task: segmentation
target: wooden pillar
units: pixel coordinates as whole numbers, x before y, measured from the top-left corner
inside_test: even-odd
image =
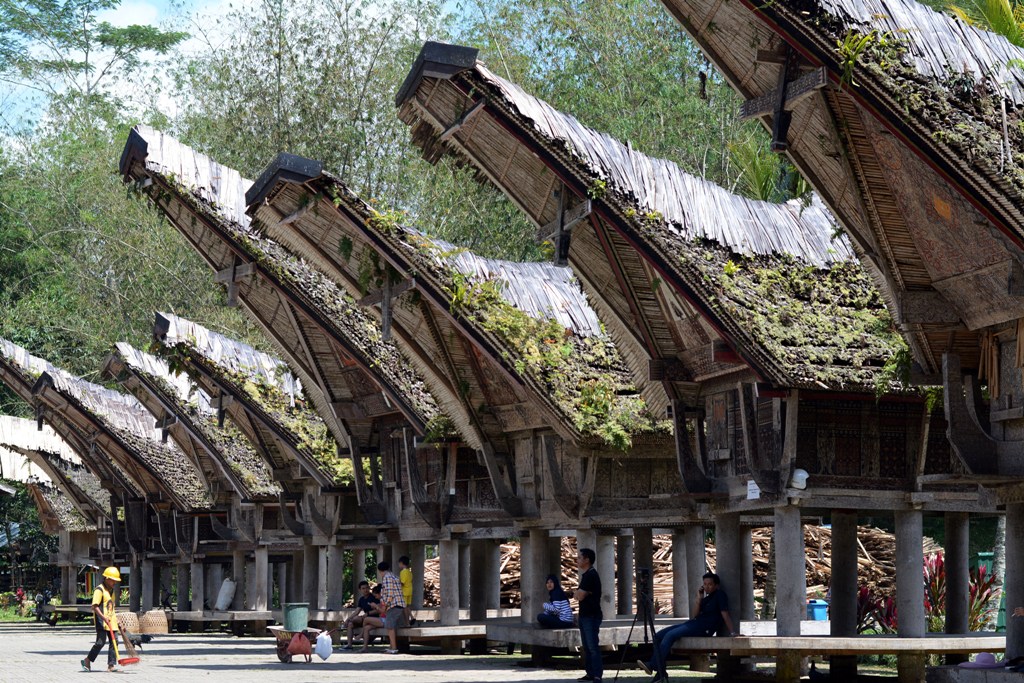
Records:
[[[61,578],[60,595],[62,604],[66,605],[75,603],[77,595],[77,589],[76,580],[77,574],[74,566],[63,566],[61,569]]]
[[[476,579],[484,585],[485,597],[485,605],[488,610],[498,610],[501,605],[501,585],[500,572],[502,552],[501,543],[493,540],[489,540],[485,542],[485,562],[481,575]]]
[[[245,575],[244,590],[242,586],[236,586],[236,595],[242,593],[243,606],[245,610],[256,610],[256,597],[259,590],[255,573],[255,560],[246,558],[244,568]],[[264,582],[264,591],[266,586],[266,582]]]
[[[246,608],[245,601],[247,584],[245,568],[246,562],[246,551],[236,550],[232,554],[232,579],[235,584],[235,590],[230,606],[232,610],[241,610]]]
[[[1006,597],[1006,606],[1008,617],[1006,621],[1006,658],[1010,659],[1024,655],[1024,618],[1009,616],[1016,607],[1024,606],[1024,503],[1006,504],[1005,562],[1006,566],[1003,586]]]
[[[342,609],[344,602],[344,549],[340,543],[334,541],[326,548],[328,553],[326,567],[327,574],[326,601],[326,609],[333,611]]]
[[[179,611],[189,611],[191,608],[190,593],[191,582],[190,577],[190,564],[186,563],[178,563],[176,570],[176,588],[177,592],[176,601],[176,609]]]
[[[442,625],[457,625],[459,621],[459,593],[460,581],[459,542],[455,540],[442,540],[439,544],[440,568],[440,612]]]
[[[141,605],[141,593],[142,587],[140,561],[137,553],[132,552],[128,585],[129,591],[129,610],[133,612],[138,612]]]
[[[703,576],[708,570],[708,560],[706,556],[705,539],[705,527],[701,524],[693,524],[683,529],[683,536],[686,543],[686,579],[691,583],[686,588],[688,601],[692,603],[696,596],[696,591],[703,580]],[[690,654],[690,671],[711,671],[711,658],[706,654]],[[695,616],[686,612],[685,616]],[[693,606],[686,606],[687,611]]]
[[[289,575],[289,568],[287,562],[278,562],[277,567],[278,597],[279,601],[278,607],[283,609],[285,604],[293,597],[290,592]]]
[[[320,568],[319,562],[320,558],[320,551],[319,547],[310,543],[305,543],[303,547],[303,556],[301,580],[301,597],[300,602],[305,602],[309,604],[309,609],[314,610],[318,608],[318,600],[317,593],[319,584]]]
[[[926,622],[924,608],[923,573],[923,519],[921,510],[904,510],[895,512],[896,542],[896,557],[895,562],[897,607],[899,616],[898,625],[898,637],[923,637],[926,632]],[[925,668],[925,654],[909,653],[897,655],[897,672],[900,683],[918,683],[924,680]]]
[[[207,603],[211,609],[215,609],[215,605],[223,582],[223,566],[219,561],[206,566],[208,573],[206,583],[206,587]]]
[[[776,580],[777,602],[776,616],[778,636],[799,636],[802,621],[806,612],[806,558],[803,533],[799,508],[791,504],[774,508],[774,541],[776,545]],[[784,653],[777,656],[776,680],[782,683],[796,683],[800,678],[800,653]],[[748,597],[743,595],[742,613],[746,614]],[[749,541],[745,552],[749,552]]]
[[[328,578],[329,569],[328,564],[328,547],[325,545],[316,546],[317,556],[317,572],[315,586],[316,592],[310,605],[311,609],[324,610],[327,608]]]
[[[154,609],[154,596],[155,592],[154,577],[154,564],[152,560],[148,559],[144,559],[141,563],[141,594],[140,607],[141,611],[148,611]]]
[[[375,564],[379,564],[381,562],[389,562],[393,571],[396,571],[396,562],[397,558],[391,558],[391,544],[382,544],[377,547],[375,553]]]
[[[614,536],[606,534],[597,534],[596,545],[594,549],[596,554],[596,568],[602,583],[602,593],[600,603],[605,620],[615,617],[615,567]]]
[[[617,613],[623,615],[633,615],[634,550],[633,539],[632,535],[619,535],[616,540],[616,576],[617,598]]]
[[[944,563],[946,575],[946,614],[944,631],[948,634],[969,634],[969,514],[964,512],[947,512],[944,517],[945,527],[945,544]],[[946,664],[953,665],[964,661],[968,658],[961,654],[950,654],[946,656]]]
[[[543,583],[547,570],[547,543],[548,535],[546,531],[541,529],[531,529],[526,533],[521,534],[521,561],[520,565],[521,573],[520,579],[521,597],[521,618],[524,623],[534,623],[546,595],[545,587]],[[568,592],[575,588],[574,584],[573,586],[566,587]]]
[[[838,637],[856,637],[858,622],[857,612],[858,590],[857,575],[858,571],[857,552],[857,516],[855,511],[847,510],[833,510],[831,515],[832,529],[832,561],[830,619],[830,635]],[[831,656],[830,661],[830,673],[839,680],[855,680],[857,675],[857,656]]]
[[[687,561],[685,537],[683,530],[673,530],[671,538],[673,580],[672,616],[678,618],[687,617],[691,607],[688,603],[692,600],[691,592],[687,586],[692,584],[696,585],[697,581],[691,581],[687,574]]]
[[[653,533],[651,528],[645,527],[638,527],[633,529],[634,547],[634,563],[635,573],[639,574],[640,569],[650,570],[650,578],[648,585],[652,590],[654,585],[653,566]],[[639,594],[635,598],[636,612],[641,622],[645,617]],[[653,598],[653,595],[647,597]]]
[[[409,544],[410,567],[413,573],[413,608],[421,608],[423,604],[425,562],[425,544],[421,542],[414,542]]]
[[[193,561],[190,568],[191,590],[191,611],[203,611],[204,607],[205,593],[205,573],[203,564],[198,562]]]
[[[720,578],[722,586],[729,598],[730,612],[733,618],[743,612],[743,604],[741,586],[742,561],[740,544],[741,538],[739,522],[739,513],[716,514],[715,522],[716,572]],[[729,680],[737,678],[740,668],[740,657],[719,655],[717,677]]]
[[[353,595],[355,596],[359,594],[358,585],[362,580],[367,580],[365,575],[366,571],[366,550],[362,548],[352,550],[352,573],[353,585],[350,587]]]
[[[742,612],[738,614],[735,626],[739,629],[739,620],[751,621],[755,619],[754,586],[753,554],[752,550],[752,529],[748,526],[742,526],[740,530],[741,538],[740,542],[741,560],[741,574]]]
[[[305,555],[303,550],[292,552],[292,562],[288,574],[288,601],[291,603],[305,602],[303,587],[304,561]]]
[[[257,546],[253,563],[254,583],[254,597],[251,608],[258,611],[266,611],[270,609],[273,594],[269,572],[269,550],[267,546]]]
[[[458,547],[459,605],[460,609],[469,609],[471,600],[471,590],[470,586],[471,578],[471,549],[469,543],[465,542],[460,542]]]
[[[488,540],[478,540],[471,540],[468,545],[470,553],[469,566],[474,575],[474,580],[470,588],[469,603],[469,621],[479,622],[486,621],[487,615],[487,590],[488,582],[486,576],[487,572],[491,569],[488,565],[488,546],[493,544]],[[486,640],[477,638],[469,641],[470,654],[486,654]]]

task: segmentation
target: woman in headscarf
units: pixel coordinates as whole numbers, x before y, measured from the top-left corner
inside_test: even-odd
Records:
[[[537,620],[543,628],[570,628],[574,626],[572,610],[567,595],[561,587],[558,576],[551,574],[546,578],[546,587],[549,592],[549,601],[543,604],[544,612],[537,615]]]

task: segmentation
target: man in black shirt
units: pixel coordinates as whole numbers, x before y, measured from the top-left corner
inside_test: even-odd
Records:
[[[579,603],[579,627],[585,661],[585,675],[576,680],[601,683],[603,674],[603,664],[599,647],[599,632],[603,617],[600,604],[601,594],[601,580],[594,566],[596,555],[592,549],[583,548],[578,551],[578,565],[581,575],[579,587],[573,595]]]
[[[694,610],[697,616],[683,623],[666,628],[656,633],[652,659],[647,662],[641,660],[637,662],[641,669],[650,674],[657,672],[657,681],[667,680],[666,663],[674,642],[681,637],[708,636],[717,634],[724,624],[729,636],[738,635],[733,626],[729,611],[727,594],[720,588],[720,580],[717,574],[709,572],[703,576],[703,586],[699,589]]]

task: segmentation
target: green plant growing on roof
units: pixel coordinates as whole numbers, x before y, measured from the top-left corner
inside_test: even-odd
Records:
[[[353,250],[353,242],[351,238],[347,236],[343,236],[339,242],[338,248],[338,252],[342,259],[346,261],[350,260]]]
[[[595,178],[588,189],[587,192],[588,197],[595,200],[603,198],[607,192],[607,182],[603,179],[599,178]]]
[[[839,66],[841,70],[840,85],[858,85],[853,79],[854,70],[861,55],[870,44],[878,39],[878,32],[873,30],[866,34],[862,34],[851,28],[842,40],[837,40],[837,50],[839,57]]]

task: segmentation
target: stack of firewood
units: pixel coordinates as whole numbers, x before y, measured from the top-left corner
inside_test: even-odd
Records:
[[[858,578],[860,585],[870,587],[877,595],[892,596],[895,589],[895,536],[878,528],[862,526],[858,528]],[[831,528],[817,526],[804,526],[808,597],[825,597],[831,576]],[[652,591],[657,611],[661,613],[672,612],[672,550],[670,536],[655,536],[652,575]],[[503,543],[500,563],[502,607],[518,607],[520,603],[520,559],[518,542]],[[753,558],[755,595],[761,596],[769,574],[771,527],[752,528],[751,537]],[[561,573],[563,586],[570,591],[577,583],[575,538],[566,537],[561,539]],[[439,560],[434,558],[426,561],[424,576],[424,606],[437,606],[439,596]],[[709,541],[706,545],[706,563],[713,572],[716,565],[714,545]],[[941,547],[930,538],[924,538],[925,555],[941,551]]]

